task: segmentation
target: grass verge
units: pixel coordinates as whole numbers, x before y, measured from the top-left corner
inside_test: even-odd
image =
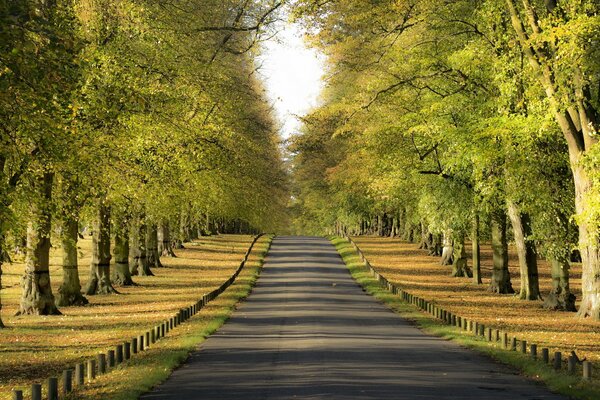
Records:
[[[556,373],[550,365],[545,365],[540,361],[532,360],[529,355],[525,355],[518,352],[504,350],[499,343],[489,343],[482,338],[465,332],[458,328],[446,325],[441,321],[421,311],[415,306],[401,300],[399,296],[393,294],[379,284],[365,267],[350,243],[341,238],[334,237],[330,239],[343,259],[354,279],[362,286],[365,291],[386,305],[399,315],[409,320],[426,333],[454,341],[465,347],[481,352],[498,361],[516,368],[524,375],[537,381],[542,382],[555,392],[579,399],[592,400],[600,398],[600,386],[597,380],[589,382],[582,381],[580,371],[575,375],[571,376],[564,373]]]
[[[171,372],[186,360],[192,351],[197,350],[200,344],[226,322],[241,300],[248,296],[255,284],[271,242],[272,237],[262,237],[257,243],[245,267],[232,286],[202,309],[198,314],[181,325],[143,353],[116,368],[109,373],[101,376],[70,395],[65,399],[98,398],[109,400],[123,400],[136,399],[142,394],[148,391],[153,387],[167,379]]]

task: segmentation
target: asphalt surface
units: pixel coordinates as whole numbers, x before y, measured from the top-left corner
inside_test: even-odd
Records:
[[[166,399],[245,399],[503,399],[566,399],[550,392],[542,386],[520,376],[508,368],[450,342],[426,335],[363,292],[353,280],[333,246],[324,238],[304,237],[279,237],[274,240],[259,280],[253,292],[219,331],[205,341],[197,352],[165,382],[140,398],[147,400]]]

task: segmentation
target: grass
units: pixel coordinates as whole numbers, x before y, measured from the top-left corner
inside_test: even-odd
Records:
[[[427,333],[457,342],[463,346],[482,352],[501,362],[515,367],[528,377],[543,382],[553,391],[576,398],[585,399],[600,399],[600,382],[597,376],[590,382],[582,382],[580,369],[576,375],[571,376],[565,373],[558,373],[552,369],[550,365],[545,365],[541,362],[532,360],[529,355],[525,355],[518,352],[503,350],[501,343],[489,343],[482,338],[465,332],[457,328],[444,324],[439,320],[421,311],[415,306],[402,301],[399,296],[392,294],[380,285],[360,261],[360,259],[350,244],[341,238],[333,238],[332,241],[348,267],[353,278],[370,294],[388,306],[395,312],[413,322],[420,328]],[[363,251],[373,266],[377,269],[392,282],[398,284],[402,283],[391,278],[390,269],[394,267],[387,267],[387,271],[383,272],[381,267],[382,257],[372,256],[375,252],[371,247],[363,245],[367,242],[375,244],[380,249],[387,250],[381,252],[386,259],[392,253],[395,268],[399,268],[398,264],[404,262],[392,251],[398,247],[397,243],[381,238],[360,238],[355,241]],[[480,305],[473,303],[469,305],[472,309],[469,318],[474,318],[479,311],[483,314],[476,319],[484,323],[489,303]],[[432,300],[448,310],[454,312],[451,306],[445,306],[442,298],[419,295],[417,291],[412,288],[401,285],[406,290],[416,295]],[[420,259],[427,257],[414,249],[416,245],[408,245],[413,249],[409,256]],[[414,273],[413,281],[418,282],[417,273]],[[407,251],[407,247],[403,246],[399,251]],[[513,321],[513,326],[517,326],[517,321]],[[548,343],[552,343],[551,338],[547,338]],[[426,270],[421,274],[429,274]],[[497,324],[495,328],[502,329]],[[534,340],[530,343],[538,343]],[[500,314],[499,318],[505,317]]]
[[[3,281],[9,289],[3,290],[4,321],[10,328],[0,331],[0,399],[9,399],[13,388],[27,389],[31,383],[39,382],[50,376],[58,376],[61,371],[109,349],[129,338],[139,335],[200,298],[202,294],[215,289],[234,272],[251,242],[252,237],[243,235],[225,235],[217,237],[203,238],[177,251],[178,258],[162,258],[165,268],[154,269],[155,277],[133,277],[138,286],[117,289],[122,295],[90,296],[90,305],[83,307],[62,307],[63,316],[43,317],[9,317],[17,311],[20,289],[17,282],[24,265],[17,263],[7,266]],[[146,351],[76,392],[71,398],[133,399],[167,377],[172,369],[181,363],[195,347],[226,320],[239,300],[248,294],[256,278],[270,239],[265,236],[258,241],[246,267],[232,286],[192,318],[178,327]],[[80,243],[82,256],[80,261],[82,284],[86,284],[90,244],[88,238]],[[53,253],[51,269],[55,294],[60,281],[60,251]]]

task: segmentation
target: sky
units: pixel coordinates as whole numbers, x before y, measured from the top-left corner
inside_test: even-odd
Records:
[[[315,50],[309,48],[303,41],[301,28],[297,24],[283,23],[276,37],[263,43],[263,51],[259,60],[262,64],[259,71],[265,82],[267,94],[274,105],[278,118],[281,124],[281,136],[285,139],[297,132],[302,124],[294,115],[304,115],[318,104],[319,96],[322,86],[322,79],[324,72],[324,57]]]

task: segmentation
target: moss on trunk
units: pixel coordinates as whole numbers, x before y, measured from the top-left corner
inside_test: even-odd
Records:
[[[83,305],[88,304],[88,300],[81,292],[81,285],[79,276],[78,265],[77,243],[78,239],[78,222],[74,215],[69,213],[63,217],[63,224],[61,232],[61,242],[63,255],[62,259],[63,281],[61,285],[58,289],[57,304],[61,306]]]
[[[480,232],[480,223],[479,216],[475,215],[473,222],[472,233],[471,237],[472,243],[472,251],[473,273],[473,283],[478,284],[482,284],[481,271],[480,245],[480,238],[479,240]]]
[[[460,237],[454,241],[454,251],[453,258],[452,271],[451,276],[456,277],[472,277],[472,273],[471,269],[467,266],[467,255],[465,249],[464,238]]]
[[[92,259],[90,269],[90,277],[86,291],[87,295],[118,293],[112,285],[110,277],[110,262],[111,258],[110,249],[110,208],[102,199],[97,209],[97,215],[93,224],[92,253]]]
[[[560,311],[576,311],[575,301],[576,299],[575,295],[570,292],[569,281],[569,268],[570,268],[568,260],[566,258],[562,260],[551,259],[552,288],[550,292],[546,297],[543,307],[548,309]]]
[[[149,224],[147,228],[146,237],[146,242],[147,260],[149,268],[162,268],[163,266],[160,260],[160,256],[158,250],[158,243],[157,224]]]
[[[498,211],[492,214],[491,227],[491,232],[493,256],[493,268],[489,291],[501,294],[510,294],[514,293],[510,278],[510,274],[508,268],[508,247],[506,229],[506,214],[502,211]]]
[[[517,205],[513,202],[508,201],[508,213],[511,221],[520,267],[520,292],[519,297],[524,300],[537,300],[541,299],[539,287],[539,281],[536,250],[535,243],[531,238],[532,235],[531,222],[528,214],[522,213]]]
[[[56,306],[50,282],[49,261],[51,222],[51,198],[53,177],[52,173],[44,173],[43,177],[36,184],[36,188],[39,192],[39,196],[31,201],[31,214],[27,229],[27,249],[25,273],[20,282],[23,290],[18,315],[34,314],[39,315],[59,315],[60,313]]]
[[[122,217],[115,225],[115,244],[114,248],[115,266],[112,277],[113,284],[123,286],[130,286],[135,284],[131,276],[129,261],[129,222],[128,218]]]

